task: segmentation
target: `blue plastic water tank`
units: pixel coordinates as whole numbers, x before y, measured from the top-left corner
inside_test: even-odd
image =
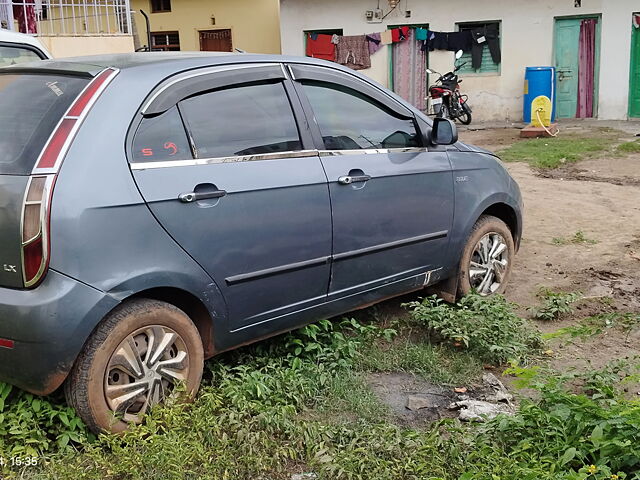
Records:
[[[551,122],[555,121],[556,108],[555,107],[555,67],[526,67],[525,78],[524,107],[523,119],[524,123],[531,123],[531,104],[534,99],[541,95],[547,96],[551,100],[552,108]]]

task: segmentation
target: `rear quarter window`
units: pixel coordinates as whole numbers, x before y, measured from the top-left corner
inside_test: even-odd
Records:
[[[10,74],[0,73],[0,174],[26,175],[31,173],[38,157],[53,130],[73,101],[88,83],[89,79],[70,76],[43,74]]]
[[[157,116],[144,118],[138,128],[133,143],[133,162],[150,162],[184,160],[193,158],[187,135],[179,113],[176,106]]]
[[[16,46],[0,45],[0,67],[9,66],[28,62],[32,62],[42,60],[43,56],[36,52],[35,49],[31,49],[26,47]]]

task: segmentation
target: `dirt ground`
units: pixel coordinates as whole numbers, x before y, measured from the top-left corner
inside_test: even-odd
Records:
[[[525,163],[511,163],[506,166],[520,185],[525,202],[523,239],[506,296],[510,300],[526,307],[537,304],[536,294],[541,286],[562,291],[581,292],[587,299],[578,304],[574,313],[558,322],[538,323],[541,330],[547,332],[575,323],[584,318],[605,311],[640,312],[640,154],[618,157],[605,154],[600,157],[587,160],[547,173],[536,172]],[[640,336],[612,330],[606,334],[597,336],[581,344],[556,345],[552,364],[563,370],[569,367],[602,366],[614,359],[640,355]],[[504,128],[460,132],[460,140],[496,151],[519,141],[518,129]],[[571,239],[579,230],[585,237],[598,243],[555,244],[553,238]],[[595,126],[565,127],[573,132],[598,135]],[[634,140],[633,135],[620,131],[620,141]]]
[[[507,163],[507,167],[520,186],[525,202],[523,238],[506,295],[507,299],[519,305],[519,314],[529,318],[533,315],[528,309],[541,303],[536,295],[542,287],[565,292],[579,292],[585,297],[574,305],[574,312],[552,322],[531,321],[545,334],[577,323],[586,318],[603,312],[640,313],[640,154],[621,156],[604,153],[599,156],[547,172],[534,171],[527,163]],[[397,424],[419,427],[441,418],[456,416],[445,407],[455,397],[452,388],[438,387],[414,376],[398,372],[371,375],[368,379],[369,386],[383,403],[389,406]],[[559,372],[603,367],[613,360],[640,356],[640,325],[630,332],[612,328],[586,339],[556,339],[549,342],[549,366]],[[472,128],[460,130],[460,140],[497,152],[519,141],[519,128]],[[601,134],[602,123],[594,122],[560,126],[562,131],[588,136]],[[408,397],[417,394],[431,399],[431,407],[414,411],[407,409]],[[620,143],[636,139],[634,124],[620,124],[617,129]],[[380,307],[389,314],[404,314],[397,299],[386,301]],[[569,240],[579,231],[590,241],[579,243],[553,241],[557,239]],[[478,385],[466,385],[473,398]],[[512,387],[512,378],[501,377],[508,388]],[[631,394],[640,393],[640,385],[635,385]]]

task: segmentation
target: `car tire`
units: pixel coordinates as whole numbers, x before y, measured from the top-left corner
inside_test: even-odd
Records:
[[[177,383],[184,384],[187,399],[192,399],[197,391],[202,377],[204,358],[202,341],[197,329],[191,320],[183,311],[168,303],[147,299],[134,299],[120,305],[100,323],[87,341],[65,384],[65,395],[68,402],[92,431],[118,433],[124,431],[132,423],[139,423],[152,406],[165,400]]]
[[[458,273],[458,286],[457,293],[459,298],[475,290],[481,295],[485,296],[504,293],[511,273],[515,251],[513,236],[509,228],[502,220],[490,215],[482,215],[473,227],[465,245],[461,258]]]

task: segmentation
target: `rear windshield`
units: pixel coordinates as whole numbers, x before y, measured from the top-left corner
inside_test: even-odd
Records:
[[[53,130],[73,101],[87,84],[88,79],[69,76],[40,74],[0,74],[0,174],[8,174],[23,175],[31,172],[40,153]]]

